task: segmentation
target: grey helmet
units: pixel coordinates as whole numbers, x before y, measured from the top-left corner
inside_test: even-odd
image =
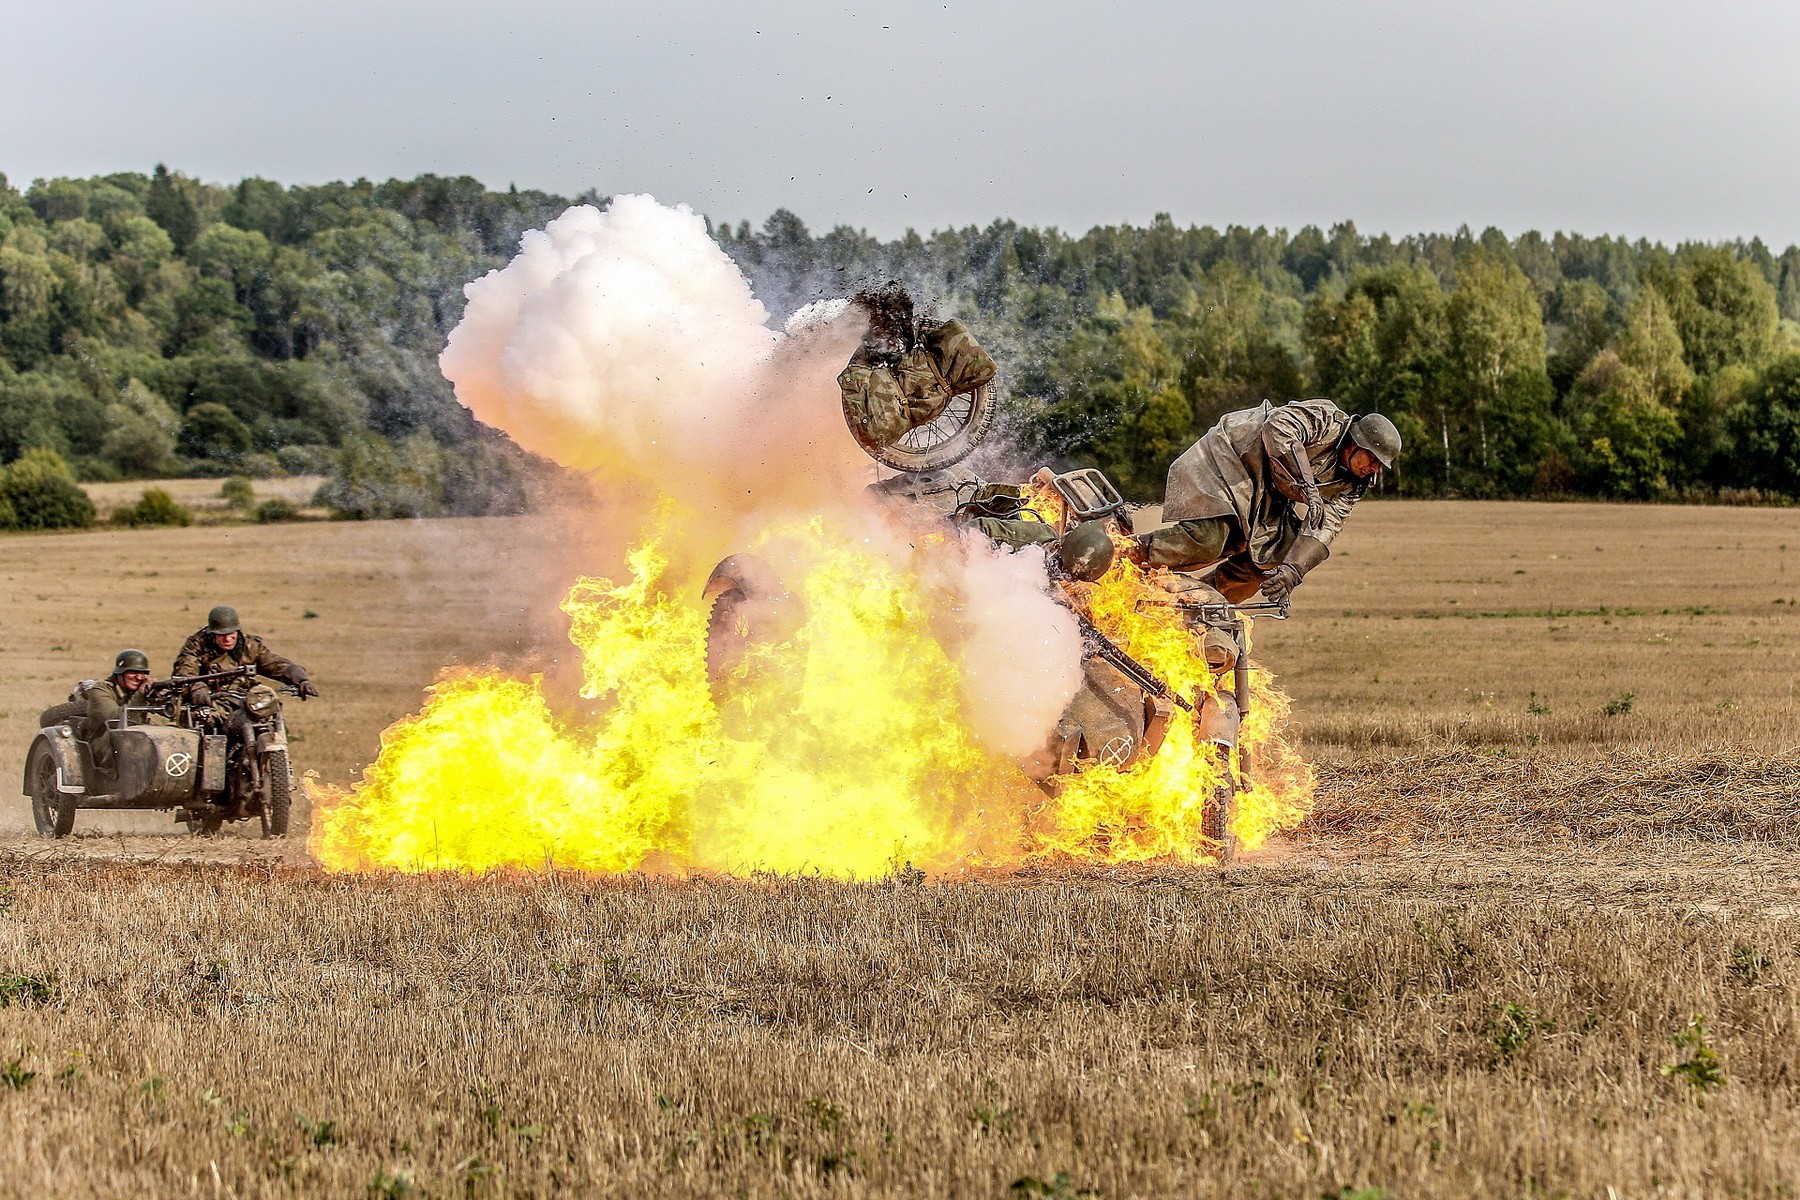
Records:
[[[1105,521],[1090,521],[1073,526],[1060,539],[1058,554],[1061,567],[1070,577],[1087,582],[1096,581],[1106,574],[1114,562],[1115,547]]]
[[[117,654],[112,672],[115,676],[129,672],[140,672],[149,673],[151,669],[147,656],[143,651],[136,649],[124,649]]]
[[[210,609],[207,620],[207,632],[214,634],[227,634],[241,632],[240,618],[235,608],[227,605],[220,605]]]
[[[1349,428],[1350,439],[1357,446],[1372,453],[1386,470],[1392,468],[1402,449],[1401,435],[1391,420],[1379,413],[1371,413],[1355,418]]]

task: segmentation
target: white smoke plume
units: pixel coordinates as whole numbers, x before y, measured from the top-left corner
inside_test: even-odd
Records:
[[[590,206],[572,207],[541,231],[527,232],[513,261],[467,286],[468,306],[439,361],[459,400],[480,419],[509,433],[521,446],[570,468],[599,473],[607,484],[625,483],[686,496],[716,517],[747,512],[779,500],[798,505],[840,495],[869,477],[869,465],[845,433],[834,379],[861,336],[863,321],[843,304],[796,313],[787,336],[766,326],[769,314],[691,209],[665,207],[646,195],[618,197],[603,213]]]
[[[874,472],[844,426],[836,377],[866,328],[861,312],[841,300],[809,304],[777,332],[742,274],[691,210],[628,194],[603,211],[580,205],[525,238],[512,263],[466,286],[468,305],[439,362],[462,404],[530,450],[595,479],[637,515],[665,494],[682,497],[700,520],[677,525],[678,550],[703,572],[724,551],[741,549],[767,520],[825,510],[854,515],[849,524],[868,530],[867,544],[898,564],[911,556],[907,541],[870,514],[860,492]],[[972,534],[928,564],[929,575],[952,599],[965,714],[972,732],[999,754],[1022,757],[1038,749],[1080,682],[1079,636],[1070,613],[1050,598],[1041,551],[1006,552]]]

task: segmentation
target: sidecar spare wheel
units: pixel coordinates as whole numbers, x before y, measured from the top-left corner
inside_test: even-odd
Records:
[[[939,469],[958,462],[979,446],[991,430],[996,414],[990,385],[984,385],[953,395],[934,419],[901,434],[891,442],[884,443],[874,438],[846,403],[846,423],[859,446],[879,463],[903,472],[919,472]]]

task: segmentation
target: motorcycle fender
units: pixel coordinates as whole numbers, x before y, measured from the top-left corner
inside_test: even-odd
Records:
[[[256,742],[256,752],[260,755],[276,750],[285,750],[287,746],[287,740],[284,732],[277,730],[270,730],[258,736]]]
[[[84,795],[88,792],[84,780],[81,750],[78,740],[67,727],[58,725],[41,730],[37,738],[46,744],[57,767],[57,790],[63,794]],[[31,784],[28,778],[23,783],[24,791],[29,792]],[[29,753],[25,761],[30,762]]]
[[[208,734],[203,737],[202,754],[201,791],[214,794],[223,792],[226,786],[228,762],[228,740],[225,734]]]
[[[1235,746],[1239,735],[1240,717],[1235,704],[1228,701],[1221,704],[1219,698],[1209,695],[1194,715],[1198,737],[1201,741],[1227,747]]]
[[[1160,750],[1173,719],[1174,705],[1168,700],[1146,692],[1145,697],[1145,728],[1139,758],[1144,759],[1153,758]]]

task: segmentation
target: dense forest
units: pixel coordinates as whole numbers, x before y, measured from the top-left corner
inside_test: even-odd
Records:
[[[1002,362],[1010,431],[1036,454],[1104,466],[1132,496],[1154,498],[1168,462],[1224,411],[1263,400],[1329,394],[1349,409],[1387,411],[1405,432],[1409,451],[1387,486],[1409,495],[1755,499],[1800,496],[1800,247],[1776,255],[1760,242],[1675,247],[1562,234],[1363,236],[1351,225],[1298,230],[1182,228],[1161,217],[1147,227],[1100,227],[1078,236],[1006,222],[883,241],[844,227],[817,236],[783,210],[761,224],[713,227],[777,317],[807,301],[895,277],[943,314],[967,317]],[[325,473],[321,500],[348,517],[519,512],[556,474],[458,407],[434,360],[461,313],[463,283],[507,260],[521,235],[579,201],[440,177],[288,187],[254,177],[222,188],[158,168],[152,173],[38,181],[21,193],[0,176],[0,465],[0,523],[7,523],[8,482],[71,473],[84,479]],[[37,523],[24,489],[10,523]]]

